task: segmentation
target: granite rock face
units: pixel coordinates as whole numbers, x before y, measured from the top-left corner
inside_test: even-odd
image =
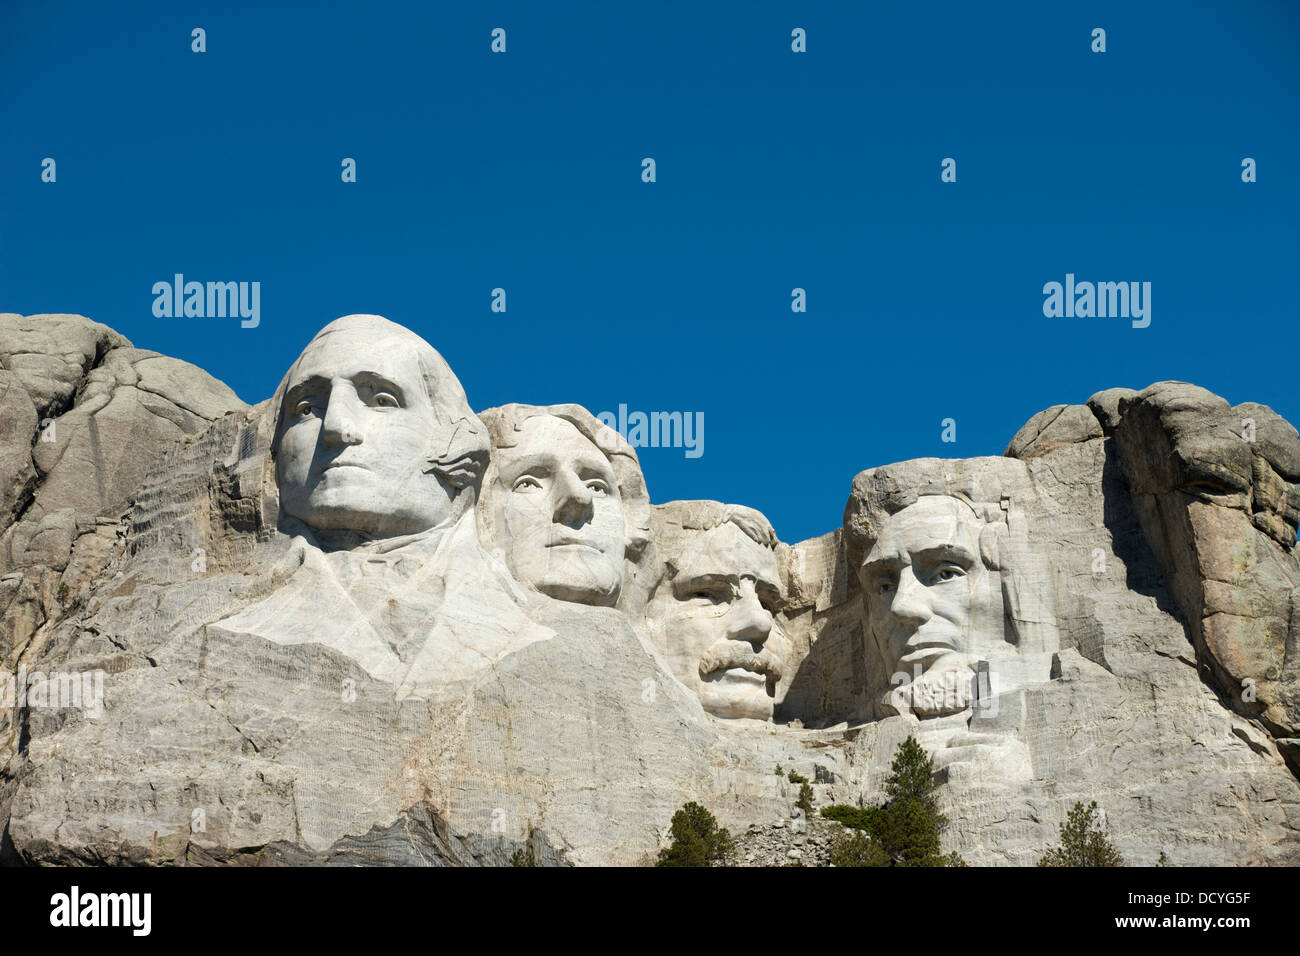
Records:
[[[1121,399],[1114,432],[1122,467],[1146,535],[1188,625],[1200,665],[1236,712],[1259,719],[1278,737],[1300,736],[1300,565],[1294,552],[1300,507],[1300,441],[1296,429],[1267,407],[1247,402],[1231,408],[1226,401],[1193,385],[1168,381]]]
[[[923,459],[871,468],[853,478],[838,529],[787,545],[758,511],[705,499],[653,505],[634,449],[580,406],[505,406],[479,414],[432,346],[379,316],[346,316],[315,336],[269,399],[251,408],[198,369],[135,348],[111,330],[75,316],[0,317],[0,614],[0,668],[19,674],[0,706],[0,861],[13,863],[505,865],[519,849],[546,865],[650,863],[677,808],[694,799],[733,831],[749,865],[823,864],[832,824],[789,829],[798,789],[776,766],[807,776],[817,805],[876,803],[895,748],[910,733],[933,754],[950,823],[944,842],[974,864],[1034,863],[1075,801],[1098,800],[1129,863],[1300,864],[1300,787],[1297,783],[1296,535],[1300,446],[1293,428],[1262,405],[1236,405],[1181,382],[1111,390],[1034,415],[999,458]]]
[[[197,435],[228,412],[245,407],[230,389],[195,366],[137,348],[112,329],[76,315],[0,315],[0,554],[0,667],[11,669],[41,625],[84,597],[92,581],[119,549],[125,528],[121,521],[129,500],[169,446],[184,437]]]

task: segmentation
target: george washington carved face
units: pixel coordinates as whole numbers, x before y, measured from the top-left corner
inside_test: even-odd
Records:
[[[379,316],[348,316],[325,327],[307,346],[285,379],[276,440],[277,479],[283,512],[314,528],[351,531],[374,537],[410,534],[443,525],[465,510],[455,502],[462,488],[473,481],[486,455],[486,437],[469,408],[459,383],[435,350],[415,334]]]

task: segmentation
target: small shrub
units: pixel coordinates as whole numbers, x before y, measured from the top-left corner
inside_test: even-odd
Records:
[[[825,818],[838,822],[847,828],[871,832],[879,809],[875,807],[855,807],[848,805],[838,804],[821,808],[820,815]]]
[[[515,850],[510,859],[510,866],[515,867],[536,867],[537,863],[531,849],[526,847],[520,847]]]
[[[806,782],[801,784],[798,798],[795,805],[804,812],[805,817],[813,812],[813,791],[811,786]]]
[[[795,784],[804,784],[808,782],[808,778],[796,773],[792,768],[788,773],[787,778],[790,783]]]
[[[891,865],[891,860],[868,834],[857,830],[845,830],[836,834],[832,839],[829,851],[829,862],[836,867],[882,867]]]

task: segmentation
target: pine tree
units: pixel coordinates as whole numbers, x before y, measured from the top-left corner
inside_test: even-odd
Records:
[[[875,836],[885,853],[899,866],[941,866],[939,826],[922,801],[907,795],[888,804],[878,819]]]
[[[702,867],[714,865],[726,865],[734,851],[734,845],[728,829],[718,828],[715,817],[705,808],[696,802],[689,802],[673,815],[670,826],[672,845],[660,851],[656,866],[673,866]]]
[[[840,806],[823,809],[822,814],[857,829],[858,833],[840,836],[833,845],[831,862],[838,866],[966,866],[965,861],[954,852],[942,856],[940,835],[948,821],[939,810],[932,761],[914,737],[910,736],[897,748],[884,789],[889,799],[881,807],[865,809]]]
[[[909,735],[899,746],[891,764],[891,772],[885,783],[885,790],[890,802],[911,799],[918,801],[933,820],[937,831],[942,831],[947,822],[946,816],[939,811],[935,790],[933,761],[913,736]]]
[[[1066,821],[1060,825],[1060,843],[1046,852],[1038,862],[1038,866],[1051,867],[1116,867],[1124,865],[1122,856],[1110,843],[1099,816],[1100,811],[1096,802],[1092,801],[1087,808],[1080,801],[1070,810]]]

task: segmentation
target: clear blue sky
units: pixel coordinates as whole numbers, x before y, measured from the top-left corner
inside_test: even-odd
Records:
[[[267,397],[314,330],[343,313],[377,312],[417,330],[446,356],[477,409],[511,401],[705,412],[705,455],[688,460],[680,448],[641,451],[652,499],[709,497],[761,508],[788,542],[837,527],[853,474],[866,467],[915,457],[995,455],[1033,412],[1107,387],[1181,378],[1300,421],[1295,359],[1300,317],[1300,3],[544,2],[523,3],[131,3],[5,3],[0,14],[0,312],[78,312],[117,328],[137,345],[198,363],[252,403]],[[243,330],[236,319],[155,319],[151,285],[180,271],[187,279],[261,282],[261,327]],[[1042,285],[1070,272],[1080,279],[1152,282],[1152,325],[1135,330],[1123,319],[1044,318]],[[507,29],[507,54],[489,52],[492,28]],[[491,289],[507,289],[508,313],[489,311]],[[358,160],[358,183],[340,182],[342,158]],[[1259,182],[1241,183],[1241,159],[1256,158]],[[942,158],[957,159],[958,182],[940,183]],[[658,182],[641,183],[641,158],[656,158]],[[794,286],[808,292],[806,315],[789,311]],[[1090,52],[1092,28],[1107,29],[1107,53]],[[191,53],[191,28],[207,30],[207,53]],[[807,54],[790,51],[792,28],[807,30]],[[940,442],[943,418],[957,419],[957,443]],[[57,160],[57,183],[41,183],[42,158]]]

